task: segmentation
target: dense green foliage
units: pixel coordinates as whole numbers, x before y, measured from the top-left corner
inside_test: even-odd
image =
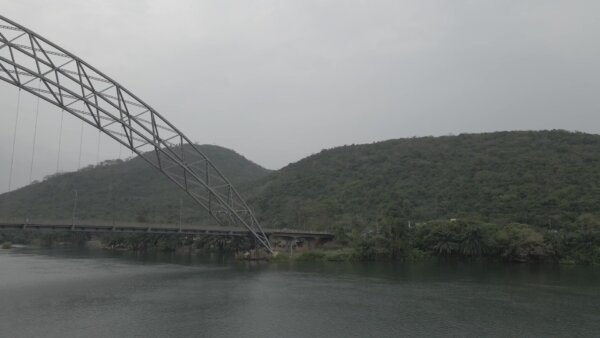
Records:
[[[345,242],[340,247],[325,250],[305,251],[296,256],[297,260],[313,261],[318,260],[341,261],[354,260],[364,261],[381,260],[417,260],[429,257],[437,257],[461,259],[477,259],[484,258],[515,262],[559,262],[569,264],[600,264],[600,219],[587,215],[578,220],[578,228],[550,229],[517,223],[501,225],[465,220],[448,221],[448,220],[426,222],[410,227],[406,224],[392,222],[377,228],[370,228],[339,236],[338,241]]]
[[[284,168],[261,180],[250,192],[250,204],[254,206],[263,223],[279,226],[334,230],[339,241],[346,234],[354,234],[345,240],[353,249],[351,259],[410,259],[430,255],[456,257],[492,257],[512,261],[556,261],[599,264],[600,257],[600,136],[562,131],[508,132],[394,140],[365,145],[346,146],[323,151]]]
[[[284,168],[259,181],[249,193],[250,201],[264,223],[285,227],[328,229],[336,225],[355,228],[364,228],[392,217],[406,223],[424,222],[435,219],[466,218],[501,224],[522,223],[554,228],[570,225],[585,213],[600,214],[600,136],[562,131],[543,131],[539,132],[505,132],[392,140],[370,144],[345,146],[323,151]]]

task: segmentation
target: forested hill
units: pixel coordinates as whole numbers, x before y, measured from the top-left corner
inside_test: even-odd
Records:
[[[600,214],[600,136],[562,131],[523,131],[390,140],[371,144],[345,146],[323,151],[284,168],[257,182],[249,193],[250,202],[265,223],[285,227],[331,228],[337,225],[358,228],[392,222],[418,222],[436,219],[467,218],[501,223],[520,222],[543,226],[557,226],[566,225],[586,213]]]
[[[74,201],[74,191],[78,190],[77,219],[90,220],[137,222],[179,222],[180,200],[183,200],[183,219],[188,222],[204,220],[208,217],[175,185],[141,158],[137,157],[126,161],[108,161],[100,165],[88,167],[76,172],[59,174],[21,189],[0,196],[0,219],[13,218],[22,219],[26,217],[33,221],[40,219],[49,220],[70,220]],[[232,150],[212,145],[199,145],[198,149],[209,158],[234,185],[241,186],[268,175],[270,171],[250,161]]]
[[[527,131],[400,139],[369,144],[344,146],[326,150],[274,172],[268,171],[231,150],[215,146],[200,146],[202,150],[239,189],[264,225],[276,227],[326,229],[337,227],[366,229],[392,223],[399,224],[415,223],[438,219],[471,219],[502,224],[512,222],[555,227],[569,224],[585,214],[600,215],[600,136],[562,131]],[[56,176],[8,194],[0,195],[0,218],[11,217],[37,219],[71,219],[74,189],[79,192],[77,217],[81,219],[150,222],[177,222],[179,215],[179,199],[184,201],[183,220],[192,223],[206,219],[197,206],[156,170],[137,157],[125,162],[119,161]]]

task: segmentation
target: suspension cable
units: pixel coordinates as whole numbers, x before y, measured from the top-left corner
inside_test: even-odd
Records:
[[[59,171],[61,150],[62,142],[63,121],[64,119],[64,110],[61,110],[61,116],[59,134],[58,149],[57,162],[56,169],[56,173],[60,172]]]
[[[98,132],[97,148],[96,159],[96,165],[99,165],[100,163],[100,147],[102,131],[100,129]]]
[[[30,165],[29,180],[29,184],[33,183],[32,182],[33,174],[33,168],[35,153],[37,137],[37,130],[39,114],[40,98],[38,97],[37,99],[35,115],[34,130],[33,141],[31,157]],[[40,88],[41,84],[41,79],[38,84],[38,89]]]
[[[9,176],[8,191],[10,192],[12,188],[12,177],[14,164],[15,150],[17,132],[18,126],[19,116],[20,104],[21,94],[21,90],[19,87],[18,94],[17,104],[16,111],[16,116],[13,135],[12,153],[11,158],[10,171]]]
[[[84,122],[82,119],[81,124],[80,138],[79,147],[79,153],[78,166],[78,170],[82,169],[81,168],[82,149],[83,140],[84,126]]]

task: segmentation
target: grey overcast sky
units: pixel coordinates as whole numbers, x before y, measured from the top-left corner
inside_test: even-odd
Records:
[[[32,29],[80,57],[120,82],[167,117],[194,141],[230,147],[265,167],[276,169],[325,148],[354,143],[365,143],[393,138],[521,129],[564,129],[598,133],[600,129],[600,1],[507,0],[389,1],[367,0],[311,1],[190,0],[152,1],[99,0],[91,1],[69,0],[0,0],[0,13]],[[38,178],[56,171],[59,110],[42,103],[33,177]],[[16,149],[14,187],[28,182],[35,100],[23,99]],[[0,82],[0,177],[8,178],[17,90]],[[79,123],[68,115],[59,170],[74,170],[78,167]],[[118,148],[104,139],[98,156],[96,134],[92,129],[85,129],[83,164],[119,156]],[[0,181],[0,191],[6,191],[7,179]]]

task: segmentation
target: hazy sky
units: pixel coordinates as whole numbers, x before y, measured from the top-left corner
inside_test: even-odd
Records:
[[[458,1],[378,1],[242,0],[188,1],[62,0],[44,1],[22,0],[0,0],[0,13],[32,29],[79,56],[124,85],[172,121],[193,140],[232,148],[265,167],[276,169],[322,149],[340,145],[404,137],[518,129],[564,129],[598,133],[600,129],[600,1],[524,1]],[[56,170],[60,111],[42,103],[33,178],[39,178]],[[7,189],[17,90],[0,82],[0,192]],[[17,143],[16,171],[13,186],[28,182],[35,100],[23,98]],[[78,166],[79,121],[66,115],[60,170],[74,170]],[[119,148],[102,138],[100,156],[97,152],[97,133],[88,126],[84,131],[83,164],[119,156]]]

